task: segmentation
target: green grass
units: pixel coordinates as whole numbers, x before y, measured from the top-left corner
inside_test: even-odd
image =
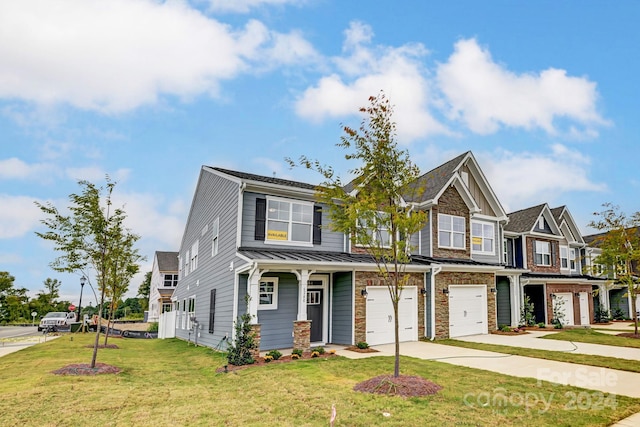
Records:
[[[140,340],[110,339],[121,348],[100,350],[97,361],[121,367],[121,374],[84,377],[54,375],[50,372],[71,363],[89,363],[91,356],[92,335],[76,335],[72,341],[66,336],[16,352],[0,358],[0,426],[55,426],[59,425],[148,426],[186,425],[201,426],[312,426],[328,424],[332,403],[337,407],[337,426],[526,425],[605,426],[640,411],[640,400],[551,384],[533,379],[518,378],[432,361],[402,358],[401,374],[422,376],[444,387],[436,396],[407,399],[354,392],[353,388],[358,382],[393,371],[393,357],[376,357],[354,360],[339,357],[295,361],[290,363],[256,367],[225,374],[215,371],[227,362],[222,355],[203,347],[195,347],[179,340]]]
[[[478,343],[447,339],[445,340],[438,340],[438,343],[460,347],[482,350],[515,355],[584,365],[615,369],[632,372],[640,373],[640,361],[626,360],[611,357],[580,354],[569,351],[565,352],[559,351],[539,350],[527,348],[501,345]]]
[[[623,337],[599,332],[592,329],[569,329],[553,334],[545,335],[542,339],[552,339],[570,341],[625,347],[640,348],[640,339]]]

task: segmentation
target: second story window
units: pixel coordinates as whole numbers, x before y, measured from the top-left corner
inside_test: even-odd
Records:
[[[569,269],[569,255],[568,257],[569,250],[567,246],[560,246],[560,253],[561,269]]]
[[[219,246],[219,217],[214,220],[212,228],[212,256],[214,256],[218,254]]]
[[[465,233],[466,229],[465,222],[465,218],[462,217],[444,214],[438,214],[438,246],[442,248],[465,249]]]
[[[164,274],[164,286],[167,287],[173,287],[177,286],[178,279],[178,275],[176,274]]]
[[[472,250],[474,253],[495,254],[494,243],[495,237],[494,224],[492,223],[473,221],[471,225],[472,230],[472,234],[471,238],[472,242]]]
[[[389,220],[388,222],[389,215],[383,212],[378,212],[370,221],[358,219],[358,227],[367,234],[358,244],[362,246],[368,245],[387,248],[391,247],[391,235],[387,227]]]
[[[281,199],[273,199],[269,198],[267,202],[266,229],[266,240],[273,242],[312,243],[313,221],[314,211],[312,203],[297,202]]]
[[[535,241],[535,261],[536,265],[545,266],[551,266],[551,246],[550,242],[542,241]]]
[[[570,270],[573,272],[577,272],[577,262],[576,251],[578,251],[574,248],[570,248],[569,251]]]

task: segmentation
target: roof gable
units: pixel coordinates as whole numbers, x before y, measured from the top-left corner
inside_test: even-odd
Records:
[[[570,212],[566,206],[562,206],[551,209],[554,218],[565,236],[570,243],[574,243],[585,244],[585,240],[584,240],[578,227]]]
[[[159,271],[173,271],[178,272],[178,252],[170,252],[156,251],[155,256]]]
[[[561,236],[563,235],[554,218],[553,214],[546,203],[538,205],[508,214],[509,221],[504,228],[505,232],[519,233],[520,234],[536,233],[536,227],[541,217],[544,218],[546,224],[548,225],[552,235],[557,236]]]

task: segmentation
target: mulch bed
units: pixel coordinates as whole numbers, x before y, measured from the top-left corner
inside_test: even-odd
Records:
[[[245,365],[238,366],[229,364],[222,367],[216,369],[216,373],[220,373],[231,372],[248,368],[268,365],[285,363],[292,362],[299,360],[312,359],[311,353],[307,352],[302,354],[304,355],[299,359],[293,359],[291,355],[282,355],[279,359],[266,362],[263,357],[259,357],[253,364]],[[323,353],[314,358],[323,359],[330,358],[336,355],[328,352]]]
[[[518,331],[503,331],[499,330],[491,331],[491,334],[502,335],[521,335],[528,334],[527,330],[523,329],[519,329]],[[537,327],[536,330],[538,329]]]
[[[345,348],[345,350],[361,353],[374,353],[379,351],[370,347],[366,348],[360,348],[356,346],[350,346]]]
[[[101,363],[96,363],[95,367],[91,369],[90,364],[74,364],[68,365],[58,370],[52,371],[53,374],[60,375],[90,376],[104,374],[117,374],[122,370],[114,366]]]
[[[628,333],[618,333],[617,336],[629,338],[640,339],[640,334]]]
[[[98,348],[101,349],[119,349],[119,347],[115,344],[106,344],[108,345],[101,344],[103,345],[98,345]],[[94,348],[94,345],[92,344],[88,345],[86,345],[85,348]]]
[[[377,394],[390,395],[405,397],[422,397],[435,394],[444,388],[422,377],[401,375],[398,378],[391,375],[381,375],[357,384],[354,388],[354,391]]]

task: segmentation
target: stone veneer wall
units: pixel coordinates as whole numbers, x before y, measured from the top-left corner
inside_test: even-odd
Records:
[[[488,331],[490,332],[497,329],[497,312],[496,299],[497,293],[490,292],[490,289],[495,287],[495,275],[491,273],[448,272],[442,272],[435,276],[435,332],[436,338],[449,338],[449,295],[443,292],[444,289],[448,289],[449,285],[487,285],[487,317]]]
[[[360,292],[368,286],[386,286],[377,272],[355,272],[355,306],[354,319],[355,343],[362,342],[366,342],[366,298],[362,297]],[[407,286],[415,286],[419,289],[417,293],[418,299],[418,337],[419,339],[425,336],[424,317],[425,311],[424,298],[419,291],[425,286],[423,273],[405,273],[410,275]]]
[[[308,352],[311,348],[310,343],[310,338],[311,320],[304,320],[300,321],[293,321],[294,326],[293,347],[295,349],[300,349],[304,352]]]
[[[580,325],[580,318],[581,314],[579,297],[574,295],[577,292],[587,292],[589,303],[589,320],[591,324],[594,320],[594,306],[591,285],[565,284],[554,284],[548,283],[546,287],[547,315],[547,319],[551,322],[553,318],[553,300],[550,294],[561,293],[572,293],[572,297],[574,318],[574,325]]]
[[[440,198],[437,205],[433,207],[433,220],[431,225],[433,240],[432,245],[434,257],[453,258],[463,258],[467,259],[471,258],[471,250],[470,237],[471,233],[470,226],[470,218],[469,209],[463,199],[455,188],[449,187],[445,191]],[[451,249],[438,247],[438,213],[453,215],[465,218],[465,249]]]
[[[257,360],[257,357],[258,359],[260,355],[261,335],[261,325],[259,324],[252,324],[251,327],[251,331],[253,334],[254,338],[255,348],[251,350],[251,354],[253,358]]]

